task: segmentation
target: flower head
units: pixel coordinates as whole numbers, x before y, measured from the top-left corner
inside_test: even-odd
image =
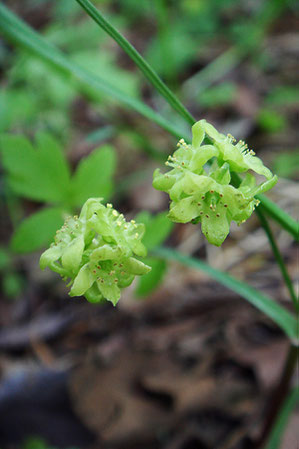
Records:
[[[201,222],[202,230],[208,241],[216,246],[220,246],[228,235],[231,221],[235,221],[239,224],[248,219],[259,202],[254,195],[269,190],[277,181],[277,177],[272,175],[269,169],[265,167],[260,159],[255,156],[253,152],[248,150],[244,142],[234,143],[233,137],[221,134],[211,125],[203,119],[192,126],[193,139],[191,145],[187,145],[182,138],[178,143],[178,148],[165,164],[172,169],[165,174],[161,174],[158,168],[154,173],[153,186],[157,189],[167,192],[171,198],[170,210],[168,216],[172,221],[184,223],[191,222],[196,223]],[[250,169],[263,176],[268,180],[258,186],[253,174],[247,173],[239,187],[234,187],[231,183],[231,172],[243,173]],[[206,135],[213,144],[204,145],[203,141]],[[211,167],[206,167],[208,162]]]
[[[143,224],[137,224],[134,220],[127,222],[122,214],[118,213],[109,203],[105,207],[99,198],[90,198],[84,205],[79,217],[69,218],[56,234],[53,245],[41,255],[40,264],[42,270],[47,266],[62,276],[64,280],[71,279],[71,285],[70,296],[78,296],[83,295],[91,302],[98,302],[104,299],[111,301],[114,305],[119,301],[121,289],[131,284],[136,275],[146,274],[151,269],[134,256],[145,257],[146,249],[141,241],[145,230]]]

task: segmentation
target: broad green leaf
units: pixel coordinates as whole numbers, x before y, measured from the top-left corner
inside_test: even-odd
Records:
[[[151,271],[138,279],[138,286],[136,292],[137,296],[145,296],[149,294],[158,287],[158,286],[162,281],[167,268],[167,264],[164,260],[160,260],[156,258],[149,258],[144,259],[144,262],[151,267]]]
[[[0,149],[3,165],[8,175],[8,182],[14,192],[21,196],[30,198],[37,201],[62,202],[68,200],[69,186],[69,179],[68,168],[60,147],[55,140],[48,135],[44,134],[37,135],[37,149],[33,148],[30,142],[23,136],[11,135],[4,135],[0,137]]]
[[[164,242],[169,235],[173,227],[173,223],[167,218],[167,212],[163,212],[158,214],[154,216],[147,212],[142,212],[136,216],[136,220],[145,224],[146,230],[143,238],[143,242],[147,249],[150,250],[154,248]]]
[[[58,229],[62,226],[63,222],[62,210],[59,208],[45,208],[26,218],[16,230],[12,238],[11,245],[13,250],[19,253],[25,253],[37,250],[45,246],[49,245],[53,238],[57,229]]]
[[[278,325],[295,344],[298,342],[298,326],[297,319],[287,310],[269,297],[243,282],[223,272],[212,267],[200,260],[184,255],[177,251],[167,248],[157,248],[151,253],[165,260],[171,260],[176,261],[192,268],[200,270],[204,272],[221,284],[234,291],[245,299],[271,319]]]
[[[116,156],[113,147],[106,145],[95,150],[87,157],[81,160],[75,173],[72,179],[72,196],[73,194],[72,203],[76,206],[81,206],[88,198],[95,197],[102,197],[107,200],[112,193],[114,185],[113,182],[112,177],[115,171],[116,161]]]
[[[37,148],[43,175],[47,174],[47,178],[49,178],[49,186],[51,183],[53,195],[55,190],[56,190],[58,200],[68,198],[70,186],[70,173],[69,166],[64,155],[61,147],[54,137],[45,133],[40,133],[36,135]]]

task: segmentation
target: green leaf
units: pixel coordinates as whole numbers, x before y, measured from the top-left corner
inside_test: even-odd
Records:
[[[165,273],[167,269],[167,264],[164,260],[160,260],[156,258],[149,258],[144,259],[144,263],[148,265],[152,268],[150,272],[144,275],[138,279],[138,286],[136,292],[137,296],[146,296],[150,294],[154,290],[155,290],[162,281],[164,277]]]
[[[153,216],[148,212],[144,211],[137,215],[136,220],[145,224],[146,230],[143,238],[143,242],[147,249],[150,250],[163,243],[170,233],[173,227],[173,223],[167,218],[167,212],[163,212]]]
[[[48,182],[51,187],[53,196],[56,190],[56,196],[58,201],[68,199],[70,184],[70,173],[69,166],[66,160],[65,156],[61,147],[54,137],[46,133],[40,133],[36,135],[37,149],[39,153],[42,170],[42,175],[43,177],[47,175]]]
[[[16,230],[12,238],[11,245],[13,250],[19,253],[25,253],[37,250],[48,245],[53,239],[56,230],[60,228],[63,223],[62,212],[61,208],[45,208],[26,218]]]
[[[54,139],[46,134],[39,134],[37,137],[37,149],[34,149],[30,142],[24,136],[10,135],[4,135],[0,137],[0,149],[3,165],[8,175],[8,182],[14,192],[21,196],[30,198],[39,201],[58,202],[62,202],[67,200],[69,188],[69,176],[68,167],[60,147]]]
[[[116,157],[114,148],[110,146],[106,145],[99,148],[95,149],[89,156],[81,160],[75,173],[72,179],[72,194],[73,196],[72,201],[75,206],[81,206],[89,197],[102,197],[107,200],[112,193],[114,186],[112,178],[114,174],[116,165]]]
[[[243,282],[210,266],[203,261],[184,255],[177,251],[167,248],[158,248],[151,253],[165,260],[171,260],[176,261],[192,268],[200,270],[206,273],[221,284],[234,291],[245,299],[271,319],[285,332],[288,337],[296,343],[298,339],[297,321],[294,315],[293,315],[283,307],[269,297]]]

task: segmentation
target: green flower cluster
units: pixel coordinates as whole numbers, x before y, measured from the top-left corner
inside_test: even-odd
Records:
[[[220,133],[210,124],[202,120],[194,124],[192,128],[192,144],[188,146],[182,138],[178,143],[178,148],[165,164],[171,167],[170,171],[165,174],[161,174],[158,168],[154,173],[153,186],[157,189],[168,193],[171,200],[170,210],[168,216],[172,221],[182,223],[192,222],[196,223],[201,222],[202,231],[210,243],[220,246],[228,235],[231,221],[235,221],[238,225],[248,219],[259,202],[254,196],[268,190],[276,184],[277,179],[255,154],[243,141],[236,142],[230,134],[226,136]],[[231,172],[246,173],[238,188],[231,185]],[[255,176],[247,171],[250,170],[265,177],[266,181],[257,186]],[[202,144],[206,136],[211,143],[207,145]]]
[[[110,301],[115,305],[120,297],[120,291],[132,283],[136,275],[142,275],[150,272],[150,268],[134,256],[142,257],[146,256],[146,249],[141,241],[145,228],[143,224],[138,224],[133,220],[126,222],[123,215],[118,213],[111,204],[103,205],[100,198],[90,198],[84,205],[79,217],[77,216],[68,219],[62,227],[56,234],[53,244],[41,255],[40,262],[41,269],[48,267],[61,275],[64,280],[71,279],[68,285],[72,285],[69,296],[77,296],[84,295],[88,301],[96,303],[104,299]]]

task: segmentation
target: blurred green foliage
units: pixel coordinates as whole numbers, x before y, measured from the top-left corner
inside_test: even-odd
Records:
[[[265,131],[270,133],[274,133],[279,132],[283,130],[287,127],[287,122],[285,116],[278,112],[273,109],[267,108],[261,108],[259,111],[257,118],[257,122],[261,128]]]
[[[8,71],[8,85],[0,93],[0,131],[18,130],[34,128],[50,130],[64,139],[68,136],[68,132],[71,125],[71,107],[78,96],[77,89],[73,86],[72,79],[66,79],[39,59],[33,57],[18,50],[10,62],[11,67]],[[131,71],[127,71],[119,67],[116,62],[116,54],[105,47],[107,39],[104,33],[100,33],[95,25],[85,20],[76,25],[76,34],[71,26],[64,27],[62,22],[54,23],[48,26],[44,33],[47,40],[67,53],[71,60],[94,74],[100,74],[103,79],[108,81],[124,92],[134,97],[139,97],[139,84],[137,76]],[[88,93],[94,109],[99,112],[99,104],[102,104],[102,97],[90,89]],[[106,109],[102,107],[101,114]]]
[[[6,248],[0,245],[0,277],[1,281],[2,291],[5,297],[12,299],[16,298],[21,292],[25,285],[25,281],[22,275],[15,269],[14,262],[14,258],[12,253]]]
[[[14,251],[21,253],[33,251],[48,245],[53,238],[55,231],[62,226],[65,216],[74,214],[89,197],[102,197],[106,200],[112,195],[114,188],[113,177],[116,165],[116,157],[113,147],[106,145],[96,149],[88,157],[82,158],[74,174],[71,176],[71,169],[61,147],[56,139],[47,133],[38,133],[36,137],[36,143],[35,148],[28,139],[21,135],[1,135],[0,140],[0,150],[8,188],[16,195],[35,201],[44,203],[45,207],[22,221],[13,234],[11,244]]]
[[[22,445],[22,449],[56,449],[55,447],[49,444],[43,439],[37,436],[33,436],[24,440],[23,444]],[[70,449],[77,449],[75,448],[67,448]]]
[[[273,169],[279,176],[288,178],[289,177],[299,176],[299,149],[295,149],[294,152],[285,152],[281,154],[277,155],[273,162]]]
[[[150,272],[138,279],[138,286],[136,292],[137,296],[145,296],[151,293],[163,280],[167,267],[166,261],[150,256],[150,252],[163,243],[167,238],[171,232],[173,224],[167,217],[167,212],[163,212],[153,216],[148,212],[144,211],[137,215],[136,220],[145,224],[146,230],[145,234],[143,238],[143,242],[149,252],[149,256],[141,260],[152,268]]]
[[[232,103],[236,96],[237,89],[235,84],[231,82],[224,82],[220,84],[222,85],[217,85],[209,88],[203,91],[199,95],[199,101],[202,107],[210,108],[215,107],[224,106]]]

